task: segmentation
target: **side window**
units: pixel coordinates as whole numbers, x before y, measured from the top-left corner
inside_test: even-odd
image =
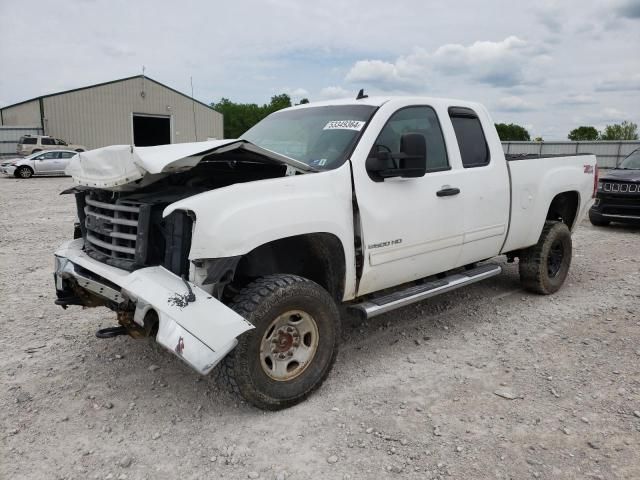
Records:
[[[41,144],[44,145],[55,145],[55,143],[54,139],[50,138],[41,138]]]
[[[71,158],[71,157],[75,156],[75,153],[69,152],[61,152],[60,154],[63,159]]]
[[[42,154],[42,159],[46,160],[57,159],[58,157],[58,152],[48,152],[43,155]]]
[[[419,133],[425,137],[427,149],[427,172],[449,169],[447,154],[443,136],[436,112],[431,107],[421,106],[402,108],[393,114],[387,122],[376,140],[372,150],[372,155],[380,151],[386,151],[392,153],[400,153],[401,135],[408,133]]]
[[[59,139],[55,139],[56,146],[57,145],[62,146],[66,146],[67,144],[67,143]]]
[[[450,107],[449,113],[456,136],[464,168],[470,168],[486,166],[490,163],[490,153],[482,127],[481,123],[477,115],[473,110],[463,107]]]
[[[20,141],[20,143],[25,144],[35,144],[37,143],[36,138],[27,137],[23,137]]]

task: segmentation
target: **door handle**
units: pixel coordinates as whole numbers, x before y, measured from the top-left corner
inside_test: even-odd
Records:
[[[437,197],[452,196],[457,195],[461,192],[459,188],[450,187],[446,187],[436,192]]]

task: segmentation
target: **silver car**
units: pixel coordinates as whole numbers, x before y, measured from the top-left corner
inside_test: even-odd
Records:
[[[0,166],[0,173],[17,177],[18,178],[29,178],[35,175],[65,175],[65,170],[70,159],[78,153],[71,150],[56,150],[50,151],[38,152],[23,158],[15,159],[3,162]]]

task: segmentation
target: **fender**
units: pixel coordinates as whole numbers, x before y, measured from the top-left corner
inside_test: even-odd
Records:
[[[189,259],[221,258],[245,255],[261,245],[287,237],[313,233],[329,233],[335,235],[341,242],[344,250],[346,271],[344,299],[355,297],[355,260],[352,194],[350,163],[346,162],[337,169],[316,173],[310,173],[238,184],[202,193],[171,204],[162,212],[165,217],[177,210],[189,212],[195,216],[194,228]]]

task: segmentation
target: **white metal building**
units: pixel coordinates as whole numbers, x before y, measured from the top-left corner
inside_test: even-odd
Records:
[[[223,137],[223,116],[206,104],[143,75],[127,78],[43,96],[0,108],[0,126],[38,127],[47,135],[85,146],[89,149],[118,144],[132,144],[140,146],[190,142]]]

